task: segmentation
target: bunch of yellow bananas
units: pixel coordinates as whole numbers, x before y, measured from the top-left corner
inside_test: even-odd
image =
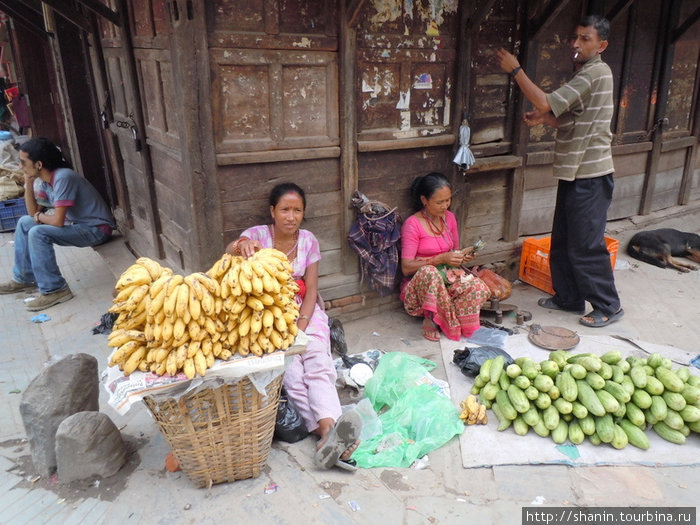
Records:
[[[299,313],[298,306],[294,299],[298,286],[292,277],[292,268],[286,256],[276,249],[261,249],[248,259],[242,257],[225,254],[206,272],[220,283],[220,296],[223,301],[222,309],[225,314],[225,343],[243,355],[251,353],[259,356],[273,351],[286,349],[292,344],[297,333],[296,321]]]
[[[477,397],[473,395],[469,395],[466,399],[461,402],[460,406],[461,410],[460,417],[467,425],[477,424],[488,424],[488,418],[485,405],[479,403]]]
[[[115,321],[113,326],[115,330],[121,329],[130,330],[142,330],[146,320],[146,305],[151,284],[165,275],[172,276],[172,270],[161,266],[158,262],[143,256],[123,272],[115,285],[113,305],[108,312],[119,314]]]
[[[207,273],[196,272],[184,277],[148,258],[140,258],[120,276],[115,287],[114,305],[109,311],[119,314],[107,344],[116,348],[110,359],[110,366],[116,365],[128,375],[135,370],[174,375],[182,370],[188,378],[205,374],[217,357],[225,361],[235,353],[260,355],[289,347],[297,334],[298,306],[293,298],[298,288],[291,276],[292,268],[284,253],[266,248],[249,259],[224,254]]]

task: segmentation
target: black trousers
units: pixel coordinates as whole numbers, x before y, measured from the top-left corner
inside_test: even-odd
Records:
[[[607,212],[611,203],[614,185],[613,173],[599,177],[569,181],[559,181],[557,193],[551,240],[550,265],[553,287],[555,291],[554,302],[564,308],[582,310],[586,301],[605,315],[610,315],[620,310],[620,301],[615,285],[609,254],[605,242],[605,231],[607,220]]]

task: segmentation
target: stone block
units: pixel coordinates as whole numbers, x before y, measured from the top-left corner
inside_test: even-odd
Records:
[[[125,463],[127,454],[124,442],[118,429],[108,416],[99,412],[79,412],[68,417],[61,422],[56,433],[56,449],[57,471],[59,480],[63,483],[100,476],[104,478],[114,475]]]
[[[30,447],[33,464],[38,474],[46,476],[50,475],[56,470],[55,439],[56,432],[63,419],[81,411],[97,411],[99,407],[99,380],[97,359],[87,354],[81,353],[68,356],[48,366],[33,379],[23,394],[20,404],[20,413]]]

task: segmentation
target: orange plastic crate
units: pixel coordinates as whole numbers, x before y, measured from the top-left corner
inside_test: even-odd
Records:
[[[552,284],[549,263],[549,256],[551,241],[551,237],[541,238],[542,239],[531,238],[527,238],[523,241],[519,272],[519,279],[544,291],[552,295],[555,293]],[[619,245],[618,241],[606,236],[605,239],[607,248],[610,254],[611,260],[611,264],[614,270]]]

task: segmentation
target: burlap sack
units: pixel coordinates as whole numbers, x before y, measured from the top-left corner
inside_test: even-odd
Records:
[[[22,185],[18,184],[12,177],[6,176],[0,176],[0,201],[3,201],[11,199],[15,199],[23,195],[24,189]]]

